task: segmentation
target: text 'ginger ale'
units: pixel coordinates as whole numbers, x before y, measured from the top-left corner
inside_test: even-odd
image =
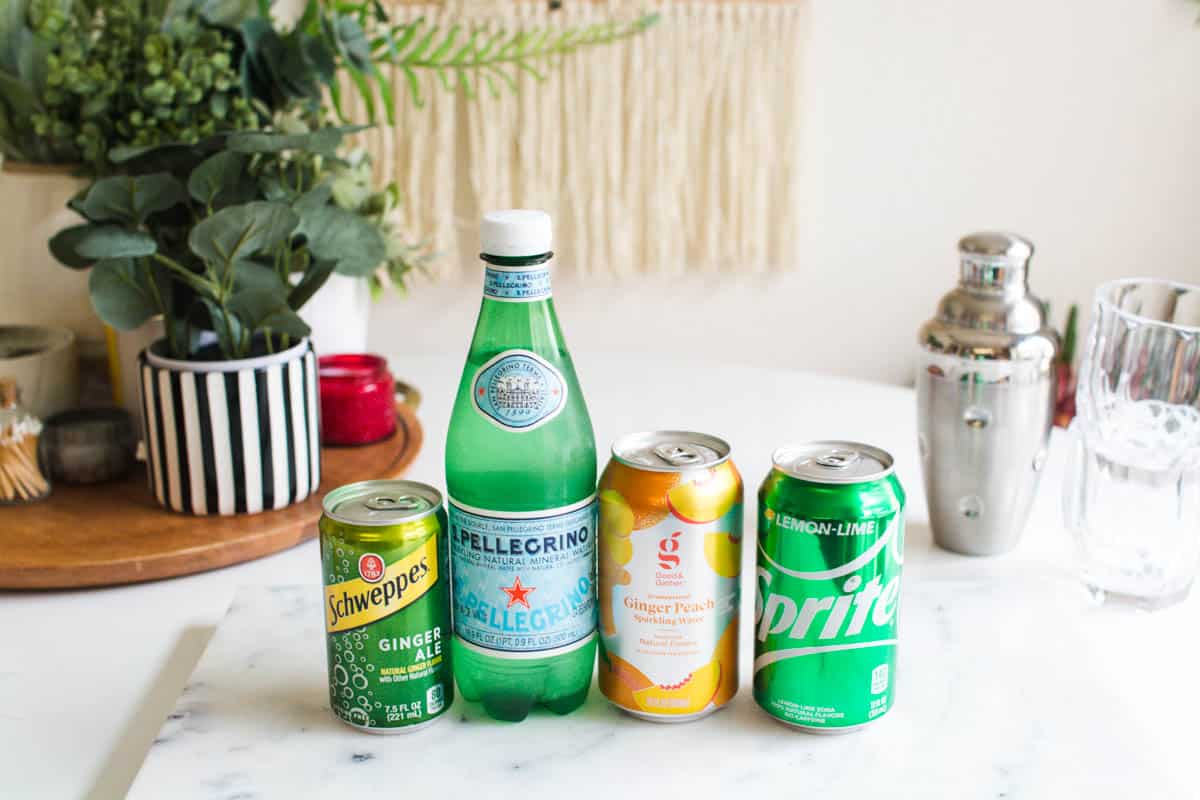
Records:
[[[903,517],[904,493],[894,473],[892,457],[878,448],[851,442],[818,442],[781,448],[773,456],[774,467],[760,488],[756,574],[754,696],[759,705],[778,720],[814,732],[844,732],[871,722],[891,709],[894,698],[898,612],[904,536]]]
[[[448,430],[446,460],[454,596],[455,674],[462,696],[469,700],[481,700],[489,716],[519,722],[538,702],[558,713],[568,713],[584,703],[591,680],[595,655],[596,604],[595,600],[596,460],[593,430],[575,372],[560,330],[550,292],[551,228],[549,216],[539,211],[516,210],[489,213],[482,221],[482,257],[486,264],[483,301]]]
[[[618,440],[599,484],[600,526],[599,552],[600,688],[612,702],[633,715],[657,721],[689,721],[727,705],[738,689],[738,626],[743,487],[726,441],[704,434],[677,430],[630,434]]]

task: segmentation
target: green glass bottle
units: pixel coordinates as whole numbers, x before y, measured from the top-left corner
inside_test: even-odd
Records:
[[[584,703],[593,673],[597,608],[595,591],[596,455],[592,425],[556,316],[550,290],[551,226],[549,215],[539,211],[515,210],[485,214],[481,231],[486,273],[482,306],[456,398],[445,447],[454,606],[453,668],[462,698],[482,702],[487,713],[498,720],[521,721],[537,703],[563,715]]]

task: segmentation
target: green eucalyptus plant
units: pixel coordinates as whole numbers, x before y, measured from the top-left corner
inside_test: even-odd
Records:
[[[366,277],[388,256],[388,244],[380,228],[362,215],[337,205],[327,164],[336,162],[343,136],[355,129],[327,128],[306,132],[261,131],[220,134],[193,143],[124,149],[111,155],[127,174],[99,178],[69,204],[88,221],[62,231],[50,241],[51,252],[67,267],[90,270],[89,287],[94,307],[104,322],[120,330],[133,330],[158,314],[164,318],[168,354],[177,359],[236,359],[289,346],[310,332],[296,312],[335,272]],[[216,347],[206,346],[205,331],[215,336]]]

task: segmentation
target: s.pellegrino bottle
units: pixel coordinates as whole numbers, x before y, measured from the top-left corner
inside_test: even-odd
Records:
[[[445,447],[454,606],[453,664],[458,687],[465,700],[482,701],[486,713],[497,719],[520,722],[537,703],[563,715],[583,704],[592,678],[597,618],[595,583],[596,457],[593,429],[551,299],[551,220],[545,212],[511,209],[485,214],[481,228],[485,281],[481,309],[456,398]]]

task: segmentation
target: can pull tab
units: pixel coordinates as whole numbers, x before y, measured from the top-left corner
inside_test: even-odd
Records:
[[[390,511],[394,510],[405,511],[413,511],[421,508],[423,504],[422,499],[412,495],[377,495],[366,500],[364,504],[368,509],[376,511]]]
[[[655,447],[653,451],[658,456],[673,466],[687,466],[704,460],[704,456],[693,448],[686,445],[676,444],[662,444]]]
[[[816,463],[823,467],[840,470],[849,468],[861,459],[859,454],[851,450],[833,450],[820,455],[815,458]]]

